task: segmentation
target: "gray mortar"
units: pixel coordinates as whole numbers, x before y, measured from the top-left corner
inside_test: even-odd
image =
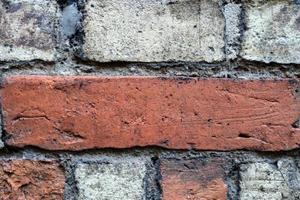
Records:
[[[222,78],[245,79],[270,79],[293,78],[300,78],[300,65],[291,65],[269,64],[269,65],[259,62],[253,62],[241,60],[237,60],[233,62],[227,62],[216,64],[182,62],[178,63],[98,63],[94,63],[78,61],[73,62],[46,63],[39,61],[16,63],[8,63],[0,64],[0,72],[3,76],[18,75],[84,75],[107,76],[180,76],[189,77],[212,78]]]
[[[225,35],[226,47],[225,51],[227,59],[229,60],[233,60],[237,58],[239,54],[240,50],[241,33],[240,29],[241,21],[241,13],[242,11],[241,4],[236,3],[232,2],[228,2],[227,1],[223,7],[223,14],[225,18]]]
[[[73,2],[69,5],[68,5],[63,9],[61,19],[61,23],[63,35],[63,39],[67,39],[71,37],[75,34],[77,29],[78,29],[79,23],[81,17],[76,3],[74,2]]]

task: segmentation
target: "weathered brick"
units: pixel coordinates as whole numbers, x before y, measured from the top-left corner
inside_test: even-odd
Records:
[[[280,171],[274,165],[266,163],[252,163],[250,164],[245,164],[241,166],[241,170],[240,174],[241,178],[240,185],[241,190],[240,195],[240,200],[258,200],[256,199],[265,200],[285,200],[292,199],[291,192]]]
[[[282,175],[287,184],[290,189],[290,199],[300,199],[300,167],[299,169],[300,164],[300,160],[296,158],[297,159],[293,159],[292,157],[284,157],[277,161],[277,166],[276,166]]]
[[[225,31],[226,37],[226,52],[227,58],[232,60],[237,58],[238,54],[239,56],[240,46],[241,31],[240,29],[242,22],[241,23],[242,8],[241,4],[233,3],[229,3],[224,6],[224,13],[226,24],[226,33]]]
[[[18,60],[16,61],[40,59],[46,61],[50,61],[54,60],[56,35],[56,30],[58,15],[58,6],[56,1],[48,0],[1,0],[0,5],[0,61]]]
[[[89,0],[85,8],[86,15],[84,21],[85,42],[83,48],[86,57],[91,60],[104,62],[111,61],[142,61],[146,62],[167,61],[208,61],[206,62],[220,61],[224,59],[224,18],[220,9],[218,0],[126,0]]]
[[[62,200],[63,198],[64,187],[65,179],[63,171],[59,168],[58,164],[52,161],[48,162],[42,161],[18,160],[13,160],[9,161],[0,161],[0,200],[19,200],[28,199],[32,200],[36,199],[55,200]]]
[[[212,160],[208,159],[207,161],[191,160],[186,161],[178,160],[163,160],[161,164],[162,183],[162,200],[210,200],[216,199],[221,200],[225,200],[227,195],[227,187],[224,181],[224,172],[222,168],[222,160]]]
[[[296,125],[300,115],[299,81],[286,79],[280,80],[247,80],[180,78],[139,77],[86,77],[16,76],[5,78],[1,89],[4,123],[4,128],[8,135],[7,144],[15,147],[36,146],[46,149],[58,149],[79,150],[93,148],[126,148],[140,146],[159,146],[172,149],[225,150],[240,149],[251,149],[265,151],[287,150],[299,147],[300,137],[300,129]]]
[[[245,21],[247,28],[244,34],[244,36],[241,55],[246,59],[266,62],[291,63],[300,63],[300,11],[299,13],[300,4],[293,0],[262,1],[260,0],[250,0],[245,6]]]
[[[112,161],[104,161],[100,163],[87,163],[78,165],[75,171],[75,175],[77,183],[77,187],[79,191],[79,200],[90,200],[94,199],[101,200],[121,200],[119,199],[128,200],[140,200],[145,199],[145,195],[144,180],[146,173],[146,165],[145,160],[141,159],[133,158],[125,158],[121,159],[116,159]]]

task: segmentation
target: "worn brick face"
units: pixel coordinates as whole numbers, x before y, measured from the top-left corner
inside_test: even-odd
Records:
[[[240,200],[254,200],[258,199],[265,200],[283,200],[294,199],[291,194],[291,190],[288,186],[284,178],[282,173],[273,165],[268,163],[252,163],[250,164],[245,164],[241,166],[240,174],[241,178],[240,185],[241,190],[240,195]]]
[[[64,185],[65,179],[63,171],[59,167],[57,163],[53,162],[34,161],[26,160],[12,160],[10,161],[0,161],[0,199],[3,200],[24,200],[22,199],[31,200],[43,199],[48,200],[63,200]]]
[[[56,35],[56,28],[58,20],[58,6],[56,1],[48,0],[1,0],[0,5],[0,61],[8,61],[15,60],[17,61],[41,59],[40,60],[50,61],[54,60]]]
[[[145,199],[145,195],[146,189],[144,183],[146,176],[146,164],[145,160],[141,159],[131,158],[124,158],[122,159],[115,159],[112,161],[105,161],[97,163],[82,163],[77,165],[75,172],[75,176],[79,193],[78,199],[81,200],[125,200],[141,200]]]
[[[247,28],[243,37],[242,50],[241,55],[246,59],[250,60],[263,61],[269,63],[269,62],[288,63],[300,63],[300,11],[300,4],[293,0],[264,1],[256,0],[250,0],[245,5],[245,24]]]
[[[163,160],[161,164],[162,183],[162,194],[163,200],[216,200],[214,199],[222,200],[226,200],[227,192],[227,187],[224,181],[224,172],[222,168],[222,161],[215,159],[216,160],[210,159],[206,161],[190,160],[186,161],[178,160]]]
[[[140,146],[159,146],[172,149],[224,150],[241,149],[251,149],[263,151],[274,151],[298,148],[300,140],[300,129],[295,125],[300,115],[299,82],[290,80],[251,80],[207,79],[185,79],[150,77],[53,77],[46,76],[16,76],[5,79],[1,92],[4,117],[4,127],[8,135],[7,145],[22,147],[29,145],[36,146],[46,149],[58,149],[77,150],[95,148],[126,148]]]
[[[171,61],[201,61],[214,62],[224,60],[224,27],[225,21],[220,6],[221,2],[217,0],[188,0],[190,1],[177,0],[89,0],[85,8],[86,15],[84,21],[85,42],[83,46],[83,51],[87,59],[104,62],[113,61],[137,61],[148,62]]]

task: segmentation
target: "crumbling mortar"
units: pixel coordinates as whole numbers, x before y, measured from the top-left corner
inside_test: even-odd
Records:
[[[72,160],[72,156],[71,156],[67,154],[60,154],[60,163],[64,170],[66,178],[64,193],[64,199],[73,200],[77,200],[78,194],[78,188],[76,187],[75,170],[75,165]]]
[[[158,156],[155,156],[151,157],[151,163],[147,163],[147,171],[146,176],[144,179],[144,185],[146,192],[146,199],[153,200],[160,200],[162,196],[162,190],[160,182],[161,182],[160,163]]]
[[[5,149],[2,149],[6,147],[5,141],[9,136],[9,135],[6,131],[4,125],[4,119],[3,112],[4,114],[3,110],[2,101],[2,97],[0,94],[0,137],[1,135],[0,140],[0,149],[1,149],[5,151]],[[1,72],[0,77],[0,90],[3,86],[3,75]]]
[[[227,16],[225,9],[226,6],[231,4],[235,4],[236,5],[241,6],[241,0],[221,0],[222,4],[222,7],[221,12],[225,21],[224,32],[224,42],[225,40],[224,54],[226,58],[226,62],[229,63],[233,60],[237,60],[235,59],[240,57],[239,56],[241,50],[242,34],[243,28],[242,24],[243,20],[244,10],[241,9],[241,10],[238,16],[237,15],[238,21],[238,27],[239,33],[233,44],[232,45],[229,41],[229,36],[235,33],[231,33],[229,29],[229,27],[227,27],[227,20],[229,20],[232,18],[234,18],[234,16]],[[235,52],[236,50],[236,57],[230,58],[230,51],[229,53],[230,47],[234,49]]]
[[[226,33],[227,29],[227,26],[225,22],[224,24],[224,30],[223,28],[224,32],[223,38],[224,42],[224,47],[222,49],[225,56],[225,60],[228,60],[227,50],[228,48],[228,42]],[[225,5],[229,3],[225,1],[227,0],[220,0],[219,5],[219,9],[222,14],[222,15],[226,22],[226,20],[225,9]]]
[[[80,14],[81,15],[78,22],[78,26],[75,33],[71,38],[70,40],[71,46],[73,49],[73,60],[75,60],[79,58],[83,58],[84,57],[82,48],[82,44],[84,44],[85,33],[83,27],[83,22],[85,18],[86,15],[85,10],[86,0],[77,0],[76,4],[78,9],[78,11]]]
[[[258,79],[269,79],[292,78],[300,78],[300,65],[286,65],[274,63],[268,64],[262,62],[246,61],[248,60],[239,59],[239,60],[216,64],[185,62],[161,63],[148,63],[114,62],[110,63],[78,62],[64,62],[54,65],[53,63],[33,62],[11,63],[2,66],[0,70],[1,70],[3,76],[16,75],[18,74],[23,75],[78,75],[115,76],[122,75],[126,76],[135,75],[145,76],[149,75],[154,76],[181,76],[206,78],[210,77],[219,78]]]
[[[78,4],[78,0],[57,0],[58,3],[60,7],[60,13],[58,27],[59,25],[58,37],[59,37],[58,41],[57,56],[55,64],[55,67],[58,67],[63,63],[73,58],[73,53],[74,48],[72,45],[73,40],[72,39],[76,35],[78,30],[80,30],[79,25],[81,25],[80,18],[81,20],[81,12],[77,12]],[[68,29],[73,29],[77,31],[73,33],[71,33],[73,32]],[[75,14],[79,15],[77,19],[74,15]],[[69,6],[73,6],[72,9],[67,9],[71,7]],[[64,27],[66,26],[73,26],[71,27]]]
[[[227,61],[228,61],[227,48],[228,50],[228,40],[226,32],[227,30],[227,25],[225,22],[224,27],[224,33],[223,38],[225,45],[223,49],[224,54]],[[221,0],[221,12],[223,16],[223,17],[225,20],[226,22],[225,7],[228,3],[226,0]]]
[[[241,12],[239,17],[240,23],[239,29],[240,31],[239,43],[239,47],[238,52],[239,50],[238,58],[241,59],[242,59],[240,55],[240,53],[242,50],[242,44],[244,37],[246,29],[247,31],[246,15],[246,7],[245,0],[241,0],[239,3],[241,6]]]
[[[226,171],[226,175],[225,179],[228,186],[228,190],[227,197],[228,200],[236,200],[239,198],[240,190],[239,182],[240,178],[238,167],[238,165],[234,162],[231,160],[232,163],[231,163],[229,168],[227,172]]]

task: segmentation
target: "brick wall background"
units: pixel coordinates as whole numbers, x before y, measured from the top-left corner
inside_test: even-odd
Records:
[[[293,200],[300,199],[300,159],[299,155],[300,129],[300,0],[272,0],[268,1],[254,0],[0,0],[0,62],[1,86],[0,199],[7,200],[59,199],[82,200],[224,200],[257,200]]]

